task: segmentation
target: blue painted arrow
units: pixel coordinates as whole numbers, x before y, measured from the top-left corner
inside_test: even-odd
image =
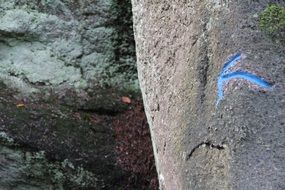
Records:
[[[218,98],[216,104],[216,106],[218,106],[220,101],[224,98],[224,87],[225,83],[232,79],[243,79],[255,84],[261,87],[262,88],[269,90],[272,90],[272,86],[270,83],[263,79],[253,74],[243,71],[237,71],[231,72],[230,69],[231,68],[237,64],[241,59],[242,58],[240,53],[237,54],[233,56],[225,63],[221,72],[219,75],[217,84],[218,92]]]

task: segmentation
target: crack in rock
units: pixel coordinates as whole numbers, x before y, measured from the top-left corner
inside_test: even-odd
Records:
[[[192,156],[195,151],[200,148],[207,148],[212,149],[223,150],[225,149],[225,145],[219,145],[213,144],[210,142],[203,142],[199,144],[193,148],[187,156],[186,159],[187,162]]]

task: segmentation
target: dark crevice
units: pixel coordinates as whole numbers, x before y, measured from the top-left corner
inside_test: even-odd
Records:
[[[1,38],[2,37],[0,33],[0,44],[1,43],[8,47],[14,47],[12,46],[6,41],[2,39]]]
[[[201,58],[198,63],[197,69],[198,71],[199,89],[199,101],[201,105],[204,104],[206,95],[206,90],[208,79],[209,64],[210,60],[208,55],[209,53],[208,34],[208,32],[206,26],[207,24],[205,23],[203,27],[203,29],[204,37],[201,37],[202,43],[200,50],[200,54],[199,57],[201,57]]]
[[[203,104],[205,100],[206,93],[205,92],[207,84],[208,76],[207,78],[209,66],[209,59],[207,55],[208,53],[206,49],[206,52],[204,52],[205,55],[202,61],[201,62],[198,67],[199,73],[200,88],[199,88],[201,93],[200,95],[201,101],[200,99],[201,104]]]
[[[95,113],[99,115],[103,115],[114,116],[118,115],[120,112],[117,110],[113,110],[102,108],[91,108],[87,109],[81,108],[76,111],[78,111],[88,113]]]
[[[113,20],[112,21],[114,29],[115,29],[114,34],[111,38],[112,44],[113,46],[114,60],[118,65],[118,72],[126,72],[136,73],[136,62],[134,58],[136,57],[134,36],[132,16],[131,1],[127,0],[112,0],[111,12],[113,16]]]
[[[4,39],[8,39],[12,38],[16,40],[23,41],[31,42],[36,41],[40,41],[40,39],[38,35],[29,33],[30,32],[21,32],[9,31],[1,30],[0,28],[0,37]]]
[[[163,150],[163,154],[165,152],[167,144],[168,143],[164,142]]]
[[[41,81],[33,82],[28,79],[28,77],[22,74],[18,74],[12,71],[10,71],[8,72],[9,76],[18,78],[20,79],[25,83],[32,86],[33,87],[42,87],[52,85],[47,81]],[[67,81],[64,81],[58,84],[59,85],[60,85],[66,82]]]
[[[213,144],[210,142],[203,142],[199,144],[194,147],[187,156],[186,159],[187,162],[192,156],[195,151],[200,148],[203,147],[211,149],[223,150],[225,149],[223,145],[219,145]]]

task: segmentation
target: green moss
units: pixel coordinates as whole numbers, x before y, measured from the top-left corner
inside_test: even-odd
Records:
[[[108,69],[108,72],[104,81],[108,81],[107,86],[114,86],[118,87],[122,90],[132,93],[136,93],[139,92],[139,87],[137,81],[136,55],[135,48],[134,34],[133,30],[132,9],[131,0],[111,0],[111,6],[110,11],[113,17],[112,22],[112,27],[115,29],[111,38],[112,56],[111,64]]]
[[[259,25],[261,29],[273,39],[278,42],[284,42],[285,40],[285,7],[275,4],[271,4],[264,10],[260,16]]]

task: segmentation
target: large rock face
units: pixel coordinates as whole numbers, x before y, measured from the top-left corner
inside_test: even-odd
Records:
[[[0,0],[0,79],[8,86],[17,89],[22,97],[38,94],[49,96],[54,94],[62,98],[68,92],[72,92],[83,100],[92,97],[98,90],[94,89],[109,87],[137,91],[134,51],[134,45],[132,41],[132,35],[129,36],[129,41],[122,41],[120,38],[122,31],[118,22],[119,11],[126,15],[125,12],[130,11],[130,7],[125,7],[125,10],[119,9],[121,5],[116,0],[84,1],[67,1],[63,0],[41,1],[32,1]],[[124,31],[124,35],[133,30],[129,28]],[[125,22],[130,24],[131,20]]]
[[[22,189],[120,189],[128,185],[129,178],[134,175],[129,171],[125,172],[117,162],[115,132],[112,127],[116,115],[132,107],[120,101],[123,95],[133,98],[131,94],[138,92],[135,61],[135,54],[131,15],[131,6],[130,1],[106,0],[0,0],[0,168],[0,190]]]
[[[126,180],[124,172],[116,163],[115,144],[115,135],[111,125],[112,120],[106,116],[98,116],[88,113],[80,111],[72,111],[69,107],[59,105],[59,100],[54,100],[54,102],[33,102],[17,103],[13,96],[15,92],[11,91],[4,85],[0,83],[0,119],[0,186],[2,190],[19,189],[101,189],[120,188]],[[92,117],[97,122],[92,122]]]
[[[284,2],[271,0],[255,1],[214,1],[210,0],[202,1],[165,1],[133,0],[133,9],[138,62],[139,77],[143,93],[145,107],[151,129],[155,154],[161,189],[244,189],[285,189],[285,143],[284,113],[285,104],[284,91],[285,77],[284,72],[285,48],[284,44],[273,40],[259,29],[259,17],[270,3],[279,2],[279,6],[285,6]]]

